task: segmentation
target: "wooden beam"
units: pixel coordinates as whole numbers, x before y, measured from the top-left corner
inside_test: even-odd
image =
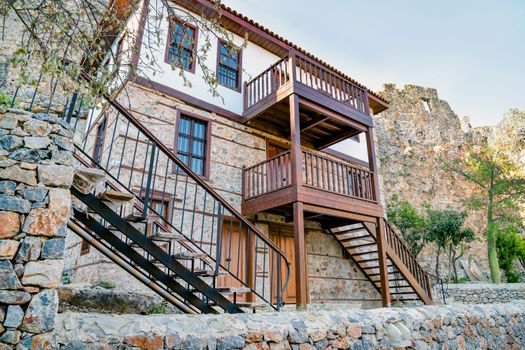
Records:
[[[381,295],[383,307],[391,307],[391,298],[389,286],[388,264],[387,257],[386,247],[387,243],[385,239],[385,232],[384,221],[379,217],[376,222],[376,236],[378,248],[379,267],[380,277],[381,291]]]
[[[294,226],[294,239],[295,261],[295,272],[296,294],[296,308],[305,307],[308,303],[308,279],[307,256],[305,235],[304,228],[304,217],[303,202],[296,202],[293,204]]]
[[[329,118],[325,116],[321,116],[317,118],[312,118],[314,119],[306,123],[301,127],[301,131],[305,131],[323,122]]]
[[[361,131],[352,128],[341,132],[327,139],[322,140],[322,142],[319,142],[316,146],[317,148],[322,149],[330,146],[338,142],[351,137],[359,134]]]

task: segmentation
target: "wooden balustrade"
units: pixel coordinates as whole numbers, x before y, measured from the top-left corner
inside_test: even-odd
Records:
[[[373,173],[368,170],[359,168],[313,153],[302,151],[302,182],[304,186],[367,201],[376,201],[373,183],[374,179]],[[243,200],[249,200],[292,185],[291,171],[292,167],[290,153],[288,151],[277,156],[244,169],[243,174]]]
[[[244,110],[248,109],[272,94],[277,91],[277,89],[287,83],[291,80],[288,57],[285,57],[268,68],[256,77],[248,82],[245,83],[244,90]]]
[[[368,170],[358,168],[345,163],[333,160],[327,157],[305,151],[303,151],[302,163],[303,169],[303,184],[306,186],[364,200],[375,201],[375,196],[373,182],[373,173]]]
[[[325,95],[330,97],[335,100],[351,107],[365,114],[369,114],[368,93],[366,88],[358,85],[327,68],[316,61],[292,51],[290,55],[280,60],[268,68],[263,72],[245,84],[244,89],[244,110],[246,111],[277,91],[280,87],[291,81],[302,84]],[[290,70],[291,62],[295,62],[295,70]]]
[[[247,200],[261,196],[292,185],[291,162],[290,152],[288,151],[279,155],[254,165],[243,170],[243,199]]]
[[[428,273],[424,270],[411,253],[409,247],[389,223],[385,219],[385,235],[387,243],[394,251],[417,281],[422,287],[429,297],[431,297],[431,282]]]

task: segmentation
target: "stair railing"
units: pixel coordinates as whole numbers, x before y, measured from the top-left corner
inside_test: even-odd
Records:
[[[197,265],[188,268],[204,270],[211,269],[216,277],[216,287],[249,287],[254,295],[278,309],[283,305],[283,294],[289,280],[290,268],[284,253],[210,186],[202,177],[198,175],[169,148],[154,135],[156,131],[153,124],[149,128],[137,117],[116,101],[106,98],[107,106],[100,111],[92,110],[88,119],[79,124],[77,117],[70,118],[71,124],[77,125],[76,134],[85,131],[81,141],[76,143],[78,153],[84,162],[105,170],[111,180],[121,189],[129,191],[136,197],[135,214],[154,221],[146,226],[145,234],[152,235],[162,232],[182,235],[185,239],[174,243],[170,249],[172,254],[180,254],[188,250],[207,255]],[[220,276],[225,271],[228,276]]]
[[[406,243],[393,228],[388,221],[384,220],[385,226],[385,236],[388,244],[393,250],[421,286],[427,295],[431,298],[432,291],[432,287],[428,273],[424,270],[410,251],[410,249]]]

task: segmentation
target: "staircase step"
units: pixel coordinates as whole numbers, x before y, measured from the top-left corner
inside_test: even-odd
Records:
[[[370,236],[369,235],[355,236],[351,236],[350,235],[343,237],[337,236],[337,239],[342,242],[353,241],[366,238],[370,238]],[[345,235],[347,235],[346,233]],[[341,236],[343,236],[342,234]]]
[[[374,262],[378,261],[380,259],[377,257],[372,258],[359,260],[355,260],[356,263],[361,264],[361,263]],[[389,266],[391,266],[390,264]]]
[[[122,202],[128,202],[134,199],[134,195],[128,192],[123,192],[108,189],[98,194],[98,198],[105,201],[124,203]]]
[[[267,307],[267,305],[261,303],[255,302],[236,302],[235,304],[240,307],[243,308],[258,309],[260,310],[268,308]]]
[[[176,259],[187,260],[198,259],[202,259],[207,257],[208,256],[204,253],[198,253],[186,251],[187,252],[183,252],[172,254],[172,257]]]
[[[187,238],[182,235],[177,233],[167,232],[160,232],[162,233],[157,233],[153,235],[148,237],[150,239],[154,241],[162,241],[166,242],[173,241],[187,241]]]
[[[83,194],[91,193],[96,186],[104,181],[106,177],[106,173],[101,169],[84,167],[81,167],[76,170],[73,181],[73,185],[77,190]]]
[[[154,214],[148,214],[144,217],[141,213],[139,213],[133,212],[135,213],[128,214],[125,218],[125,220],[129,222],[137,223],[139,222],[144,223],[144,222],[149,224],[152,223],[158,219],[158,215]]]
[[[378,244],[375,241],[374,242],[363,244],[352,246],[347,248],[352,249],[362,248],[364,247],[375,246]]]
[[[247,287],[216,287],[215,290],[216,290],[222,294],[242,294],[251,292],[251,289]],[[188,291],[195,292],[201,292],[196,289],[192,288]]]
[[[206,278],[207,277],[215,277],[215,274],[213,270],[207,269],[196,269],[192,272],[195,274],[200,277]],[[228,274],[226,271],[222,271],[222,270],[218,272],[218,276],[224,276]],[[170,277],[177,278],[181,278],[177,275],[173,275]]]
[[[353,256],[359,256],[371,254],[376,254],[379,252],[375,250],[374,251],[370,251],[358,252],[352,253],[348,252]]]

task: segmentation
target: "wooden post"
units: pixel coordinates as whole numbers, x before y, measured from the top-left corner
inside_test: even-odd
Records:
[[[257,255],[255,240],[255,234],[248,228],[246,231],[248,236],[247,239],[247,257],[248,261],[247,272],[247,283],[249,287],[253,290],[255,290],[256,268],[255,261],[256,253]],[[254,302],[256,299],[254,293],[251,292],[247,294],[246,302]]]
[[[295,267],[296,298],[296,308],[305,307],[308,303],[308,279],[307,256],[304,228],[304,223],[303,202],[294,202],[293,207],[294,233]]]
[[[290,152],[291,156],[292,170],[292,183],[299,189],[302,185],[302,153],[301,146],[299,105],[298,98],[297,94],[293,94],[289,96],[290,114],[290,125],[291,147]]]
[[[373,127],[368,127],[368,130],[366,134],[367,149],[368,155],[369,170],[373,173],[373,179],[372,177],[374,195],[374,199],[377,203],[381,204],[378,175],[377,162],[375,154],[374,136]]]
[[[378,249],[379,267],[380,273],[381,295],[383,307],[391,307],[391,299],[389,287],[389,282],[388,265],[386,250],[385,229],[384,222],[382,218],[377,218],[376,223],[376,233]]]

